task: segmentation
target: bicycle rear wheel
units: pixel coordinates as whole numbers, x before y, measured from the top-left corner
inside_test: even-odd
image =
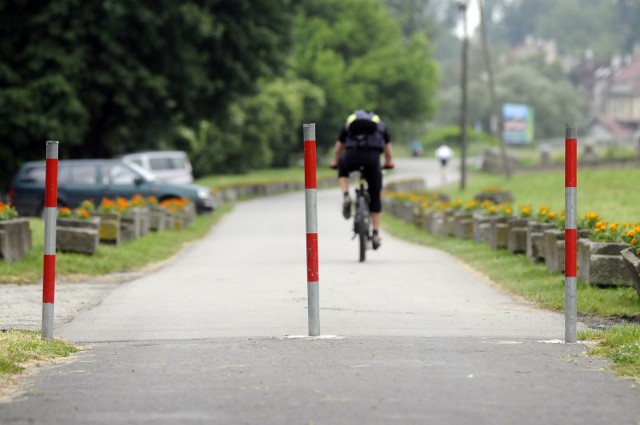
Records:
[[[367,232],[363,223],[360,224],[358,233],[359,235],[359,261],[363,263],[366,259],[366,247],[368,236]]]
[[[359,261],[364,262],[366,258],[366,253],[369,235],[370,219],[367,202],[364,196],[359,196],[357,199],[356,226],[356,232],[358,233],[359,245]]]

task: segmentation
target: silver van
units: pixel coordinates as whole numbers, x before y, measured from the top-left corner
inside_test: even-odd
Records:
[[[121,159],[126,162],[130,162],[135,163],[151,172],[157,178],[155,180],[173,183],[186,184],[193,182],[192,166],[186,153],[182,151],[149,151],[145,152],[140,152],[122,155]]]

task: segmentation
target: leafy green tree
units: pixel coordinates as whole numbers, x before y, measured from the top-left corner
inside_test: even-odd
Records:
[[[202,0],[198,1],[146,0],[135,2],[120,0],[93,1],[57,0],[34,2],[23,0],[0,0],[0,137],[9,142],[0,149],[0,165],[4,182],[22,160],[43,157],[43,140],[56,138],[62,141],[61,156],[107,156],[130,150],[157,147],[162,139],[180,124],[196,128],[201,120],[219,121],[230,115],[228,108],[236,99],[252,93],[258,79],[277,75],[285,66],[291,41],[291,24],[297,8],[292,0],[268,0],[257,2],[249,0]]]
[[[589,48],[599,56],[606,56],[622,50],[626,31],[618,31],[616,23],[616,8],[612,6],[611,1],[601,0],[564,0],[554,3],[551,9],[539,16],[534,33],[537,36],[558,41],[560,52],[579,55]]]
[[[325,148],[332,146],[347,115],[354,109],[363,108],[376,110],[389,124],[393,135],[393,122],[410,121],[424,121],[433,113],[434,107],[433,99],[437,77],[436,67],[431,58],[431,46],[424,35],[416,34],[408,41],[404,39],[400,26],[380,0],[353,0],[349,2],[338,0],[311,0],[304,3],[295,25],[294,68],[300,77],[309,81],[323,90],[327,105],[323,110],[311,111],[304,120],[317,123],[317,136],[319,145]]]
[[[535,132],[536,138],[540,139],[563,136],[565,122],[576,122],[585,126],[588,115],[586,101],[582,95],[575,89],[567,79],[559,80],[554,80],[547,78],[532,67],[517,65],[503,70],[497,74],[497,96],[504,103],[523,103],[533,106],[535,113]]]
[[[287,166],[301,152],[302,144],[301,124],[306,110],[320,110],[324,104],[323,92],[309,82],[291,77],[286,79],[280,78],[261,82],[255,95],[243,97],[231,105],[225,118],[214,123],[204,121],[199,124],[196,130],[185,127],[181,128],[178,136],[185,144],[185,149],[192,153],[194,171],[197,176],[218,172],[241,173],[253,168],[263,168],[271,166]]]

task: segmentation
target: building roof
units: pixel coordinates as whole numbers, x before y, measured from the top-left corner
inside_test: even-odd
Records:
[[[607,129],[613,136],[619,138],[623,138],[630,137],[634,131],[633,128],[618,121],[617,120],[600,115],[595,118],[596,123]]]
[[[612,79],[613,83],[620,83],[633,81],[640,84],[640,58],[633,61],[628,65],[620,70]]]

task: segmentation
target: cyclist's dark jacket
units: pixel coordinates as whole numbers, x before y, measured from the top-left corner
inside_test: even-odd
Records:
[[[339,177],[348,177],[350,172],[355,171],[363,167],[362,177],[367,181],[369,196],[370,194],[370,212],[381,212],[381,204],[380,193],[382,186],[382,174],[380,166],[380,153],[384,151],[384,146],[390,142],[390,136],[385,123],[379,120],[376,130],[365,138],[350,137],[348,129],[348,125],[343,126],[337,140],[345,145],[345,150],[342,154],[338,162],[338,173]],[[366,139],[366,144],[358,143],[358,139],[362,140]]]
[[[339,135],[338,140],[345,145],[345,149],[366,149],[375,150],[382,153],[385,145],[390,142],[390,135],[384,122],[380,121],[377,126],[377,129],[371,134],[364,136],[364,145],[359,141],[357,137],[350,136],[347,125],[343,126]]]

